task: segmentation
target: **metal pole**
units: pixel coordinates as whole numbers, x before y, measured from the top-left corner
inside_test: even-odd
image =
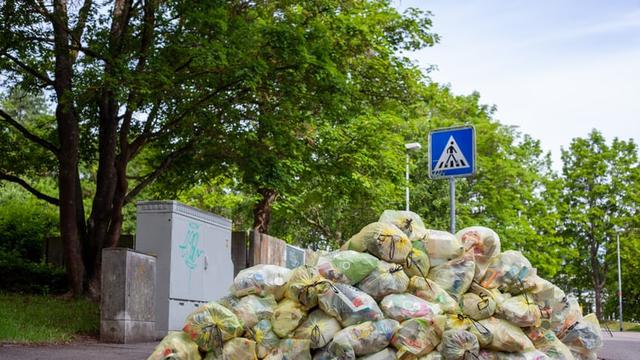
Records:
[[[455,178],[453,177],[449,177],[450,199],[450,229],[451,233],[455,234]]]
[[[622,295],[621,272],[620,249],[619,232],[616,232],[617,240],[617,254],[618,276],[618,287],[619,309],[619,313],[620,331],[623,331],[623,318],[622,299]]]
[[[406,195],[406,211],[408,211],[410,210],[409,203],[410,194],[409,185],[409,160],[410,160],[409,156],[409,152],[407,150],[406,157]]]

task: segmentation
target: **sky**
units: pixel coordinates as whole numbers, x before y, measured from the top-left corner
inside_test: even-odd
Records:
[[[440,35],[440,44],[407,55],[425,68],[435,64],[438,69],[430,74],[431,80],[449,85],[456,94],[481,93],[481,102],[497,106],[496,119],[505,124],[519,126],[518,130],[540,140],[544,150],[551,151],[555,169],[560,169],[560,148],[567,148],[573,138],[584,137],[594,128],[598,129],[610,140],[615,138],[640,140],[640,0],[538,0],[534,1],[512,0],[394,0],[398,8],[416,7],[433,12],[433,31]]]

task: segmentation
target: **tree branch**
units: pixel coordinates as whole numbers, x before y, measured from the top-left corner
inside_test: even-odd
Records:
[[[159,178],[168,168],[174,160],[191,150],[194,144],[190,143],[175,151],[164,158],[160,165],[150,173],[144,176],[142,180],[125,196],[124,204],[128,203],[136,196],[147,186]]]
[[[26,72],[39,79],[48,85],[53,86],[54,84],[53,80],[49,78],[46,74],[41,73],[32,67],[24,63],[17,58],[11,55],[5,51],[0,55],[4,56],[12,61]]]
[[[55,155],[57,156],[59,150],[56,146],[42,138],[34,134],[27,129],[7,113],[0,108],[0,116],[9,124],[22,134],[26,138],[31,141],[51,151]]]
[[[0,172],[0,180],[4,180],[15,183],[21,186],[32,194],[37,198],[45,201],[49,203],[54,205],[59,206],[59,201],[58,199],[45,194],[39,191],[22,179],[16,176]]]

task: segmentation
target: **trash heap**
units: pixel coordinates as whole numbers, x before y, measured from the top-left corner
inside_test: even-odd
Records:
[[[182,332],[172,333],[163,339],[149,359],[211,360],[218,359],[248,360],[253,359],[367,359],[371,360],[412,359],[432,360],[507,359],[537,360],[541,359],[594,360],[602,342],[599,324],[594,314],[584,316],[577,300],[550,282],[539,277],[529,261],[518,251],[500,251],[500,237],[491,229],[479,226],[465,228],[454,235],[448,232],[426,229],[420,217],[412,212],[386,210],[377,222],[367,225],[338,251],[316,253],[306,265],[292,270],[274,265],[258,265],[241,271],[234,280],[230,295],[202,306],[188,316]]]

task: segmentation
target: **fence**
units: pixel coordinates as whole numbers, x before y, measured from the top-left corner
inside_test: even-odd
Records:
[[[283,240],[261,233],[251,231],[249,232],[232,232],[232,258],[234,265],[234,276],[242,269],[258,264],[270,264],[293,268],[303,265],[312,251],[308,249],[302,249],[288,244]]]
[[[63,267],[65,263],[64,260],[64,252],[61,237],[58,236],[54,237],[46,237],[44,241],[43,252],[44,252],[45,262],[48,264],[52,264],[58,266]],[[123,234],[120,238],[118,243],[118,247],[128,248],[135,249],[135,236],[133,235]]]

